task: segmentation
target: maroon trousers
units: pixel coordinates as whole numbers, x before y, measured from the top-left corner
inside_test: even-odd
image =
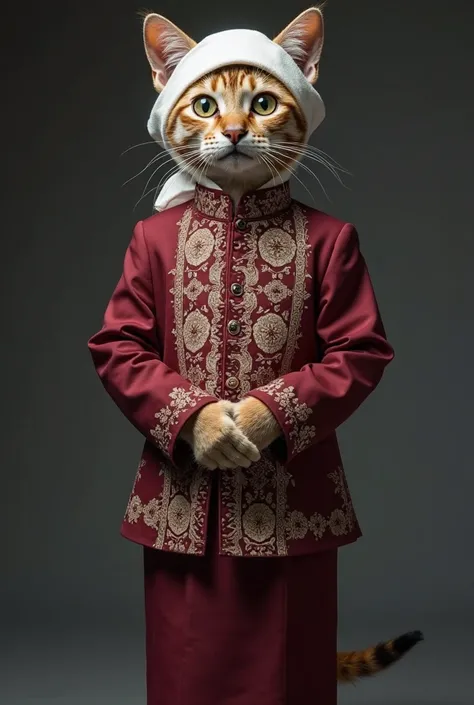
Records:
[[[216,498],[214,493],[211,505],[208,545],[205,557],[185,556],[144,548],[147,681],[147,705],[309,705],[335,705],[337,700],[336,665],[337,641],[337,549],[308,556],[289,558],[231,558],[218,555]]]

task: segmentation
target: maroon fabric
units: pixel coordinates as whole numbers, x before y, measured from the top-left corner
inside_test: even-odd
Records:
[[[235,401],[252,394],[267,404],[278,420],[283,434],[259,462],[238,472],[222,473],[219,491],[221,553],[230,556],[296,556],[350,544],[361,535],[338,446],[336,430],[377,386],[393,354],[385,332],[355,226],[292,200],[287,184],[245,195],[234,213],[228,195],[198,186],[194,201],[157,214],[137,224],[125,255],[123,272],[107,307],[102,327],[88,343],[99,376],[111,397],[145,438],[144,449],[121,529],[127,539],[165,551],[203,555],[211,475],[191,462],[189,451],[178,435],[185,421],[202,406],[222,398]]]
[[[149,548],[144,549],[145,577],[147,684],[147,705],[336,705],[337,603],[337,550],[325,551],[309,556],[289,558],[235,558],[218,555],[216,503],[214,496],[211,506],[209,543],[204,557],[182,556]]]

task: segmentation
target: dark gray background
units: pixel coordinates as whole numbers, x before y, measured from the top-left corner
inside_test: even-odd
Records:
[[[120,155],[128,146],[147,141],[146,120],[155,96],[142,46],[139,5],[121,0],[94,3],[24,2],[3,23],[9,50],[2,112],[9,124],[3,132],[2,335],[2,608],[3,651],[0,701],[6,705],[36,702],[64,705],[144,704],[141,551],[118,534],[143,440],[109,400],[95,376],[86,340],[101,324],[103,311],[119,275],[134,222],[152,213],[151,195],[134,208],[150,172],[121,188],[156,152],[149,144]],[[474,552],[473,548],[472,393],[473,128],[474,102],[472,86],[474,6],[473,2],[332,0],[326,6],[326,41],[318,87],[327,105],[327,118],[312,140],[351,172],[343,189],[329,174],[317,169],[331,200],[302,169],[299,173],[315,199],[296,183],[295,196],[357,225],[396,358],[377,391],[340,432],[348,476],[364,534],[362,541],[340,552],[340,647],[359,647],[415,627],[425,631],[427,641],[389,673],[341,693],[341,702],[472,702]],[[203,5],[169,0],[151,5],[197,39],[221,29],[246,25],[274,35],[308,5],[302,2],[244,0],[234,5],[210,0]]]

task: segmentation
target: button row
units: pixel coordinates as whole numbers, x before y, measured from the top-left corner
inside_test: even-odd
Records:
[[[227,326],[228,331],[231,335],[235,336],[239,334],[241,330],[241,326],[238,320],[230,320]],[[243,295],[244,288],[239,282],[232,283],[230,288],[233,295],[239,297]],[[226,387],[231,390],[236,390],[240,385],[238,378],[232,376],[226,379]],[[236,228],[241,232],[245,231],[247,227],[247,223],[242,219],[238,219],[235,224]]]
[[[243,286],[239,283],[236,282],[231,284],[231,291],[233,295],[240,297],[243,293]]]
[[[247,227],[247,223],[246,221],[242,219],[238,219],[235,224],[237,229],[241,232],[245,231]]]
[[[241,327],[240,323],[236,320],[230,320],[227,327],[229,333],[232,335],[237,335],[240,333]]]
[[[239,386],[239,381],[236,377],[230,376],[226,381],[226,385],[228,389],[234,390],[238,388]]]

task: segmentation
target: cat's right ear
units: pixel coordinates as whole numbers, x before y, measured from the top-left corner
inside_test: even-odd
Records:
[[[158,93],[163,89],[180,60],[197,44],[193,40],[167,19],[157,14],[152,13],[144,16],[143,33],[145,51],[152,70],[153,85]]]

